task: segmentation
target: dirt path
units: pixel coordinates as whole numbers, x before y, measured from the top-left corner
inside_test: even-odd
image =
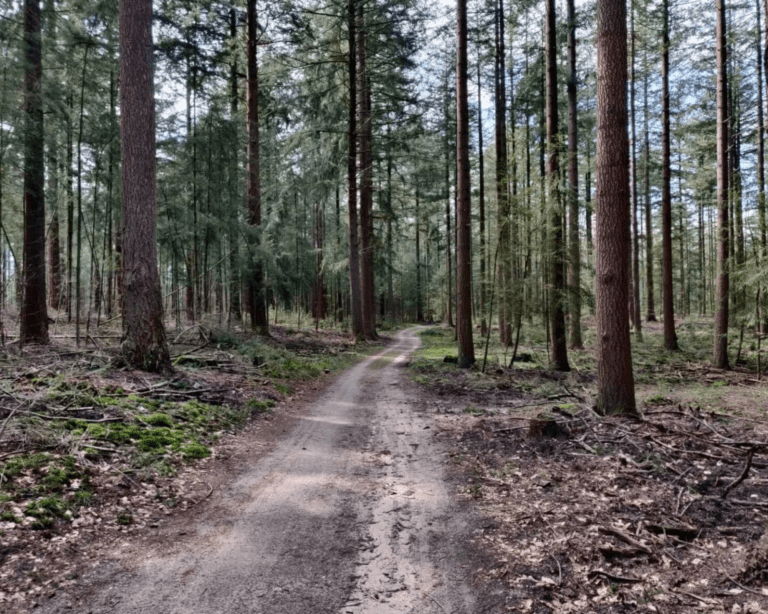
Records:
[[[451,498],[443,476],[444,455],[433,440],[432,417],[420,410],[399,370],[419,342],[414,328],[400,333],[395,344],[343,374],[313,405],[269,455],[242,470],[239,478],[208,499],[172,547],[138,549],[103,566],[99,587],[75,609],[95,613],[231,614],[244,613],[297,614],[469,613],[478,611],[470,583],[474,565],[470,542],[471,520]],[[50,612],[70,611],[72,604],[54,600],[41,609]]]

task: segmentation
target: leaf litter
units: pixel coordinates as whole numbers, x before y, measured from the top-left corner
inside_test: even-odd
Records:
[[[434,377],[446,371],[417,365],[425,403],[436,411],[437,434],[453,448],[447,463],[454,468],[460,491],[488,520],[477,541],[495,553],[496,565],[475,571],[475,582],[502,585],[507,611],[539,613],[696,612],[759,614],[768,611],[768,423],[757,412],[739,417],[705,410],[694,404],[670,404],[670,399],[657,399],[645,407],[639,420],[598,416],[593,410],[588,396],[589,376],[582,373],[564,375],[537,369],[499,370],[481,380],[476,372],[455,373],[450,377]],[[548,390],[544,398],[527,393],[525,389]],[[547,385],[560,382],[559,392]]]
[[[170,378],[114,368],[115,350],[85,350],[63,346],[25,347],[22,355],[14,348],[0,349],[0,610],[7,612],[26,612],[59,593],[77,593],[87,565],[120,547],[121,540],[149,533],[206,500],[215,491],[208,475],[236,443],[235,433],[254,421],[271,421],[275,405],[316,387],[312,381],[354,361],[359,354],[342,335],[273,329],[271,338],[254,341],[197,327],[180,334],[171,350],[176,353],[175,373]]]

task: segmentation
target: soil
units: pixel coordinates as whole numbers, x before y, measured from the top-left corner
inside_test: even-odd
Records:
[[[259,422],[226,442],[215,458],[194,471],[196,480],[208,485],[210,493],[199,502],[161,522],[150,522],[143,530],[96,539],[70,554],[80,571],[78,577],[28,605],[41,612],[192,612],[349,613],[426,613],[503,611],[502,597],[473,585],[475,571],[487,563],[472,541],[483,521],[471,511],[471,502],[458,499],[444,471],[449,462],[447,450],[435,434],[433,417],[419,401],[419,389],[404,377],[403,366],[419,342],[413,329],[400,333],[393,344],[344,373],[317,396],[276,411],[273,420]]]
[[[392,344],[341,375],[305,385],[239,433],[224,436],[212,455],[172,479],[147,484],[122,481],[125,497],[94,513],[92,522],[69,531],[54,532],[28,557],[7,548],[0,550],[0,577],[32,587],[1,605],[7,612],[213,612],[328,613],[340,614],[557,612],[602,613],[642,612],[768,614],[768,418],[759,402],[764,384],[751,372],[737,369],[728,373],[690,364],[670,364],[661,375],[670,380],[665,397],[639,367],[643,413],[639,420],[600,417],[592,410],[590,393],[595,379],[588,371],[560,375],[540,368],[490,368],[485,376],[448,365],[409,368],[409,355],[418,346],[417,328],[399,333]],[[121,506],[131,506],[139,520],[128,527],[105,521]],[[702,403],[728,388],[736,407],[716,410]],[[236,374],[223,374],[233,395],[252,396]],[[160,491],[179,500],[172,509],[157,502]],[[682,387],[686,380],[702,382],[703,390]],[[217,389],[211,369],[205,389]]]

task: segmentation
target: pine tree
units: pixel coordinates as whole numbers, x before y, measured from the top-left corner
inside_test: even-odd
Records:
[[[123,215],[123,268],[124,288],[122,308],[124,329],[121,350],[122,356],[130,367],[152,372],[170,371],[171,365],[163,322],[163,312],[157,259],[156,226],[157,221],[156,186],[155,123],[152,38],[152,0],[121,0],[119,5],[120,57],[121,86],[120,91],[121,125]]]
[[[626,105],[627,51],[626,3],[622,0],[597,0],[597,126],[598,136],[596,166],[597,183],[596,256],[596,282],[598,361],[597,402],[598,410],[606,414],[636,414],[630,343],[629,322],[627,317],[629,258],[629,194],[628,177],[629,165]]]

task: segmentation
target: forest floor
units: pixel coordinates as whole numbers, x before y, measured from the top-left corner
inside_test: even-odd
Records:
[[[460,372],[440,359],[455,352],[452,331],[433,329],[424,333],[425,346],[412,362],[416,377],[430,392],[430,406],[463,485],[462,492],[488,520],[480,540],[496,560],[476,576],[479,581],[501,581],[506,587],[506,608],[516,612],[768,612],[768,385],[756,371],[756,343],[748,341],[742,347],[743,364],[728,372],[708,366],[711,322],[692,320],[677,326],[682,352],[664,351],[659,323],[645,324],[645,343],[633,343],[637,399],[643,416],[638,420],[601,417],[594,412],[595,372],[593,350],[571,351],[572,373],[556,373],[541,367],[548,362],[544,340],[529,339],[520,350],[525,361],[508,368],[509,356],[496,347],[484,374],[476,370]]]
[[[634,346],[635,375],[642,420],[632,421],[597,416],[592,409],[595,367],[593,350],[571,351],[571,374],[546,370],[546,343],[534,333],[523,337],[519,362],[508,368],[509,354],[492,345],[488,367],[462,371],[443,358],[456,352],[450,329],[423,328],[422,347],[406,360],[416,344],[410,334],[357,349],[341,333],[275,328],[271,341],[249,340],[197,326],[174,338],[176,374],[169,378],[132,373],[111,367],[112,352],[101,347],[75,348],[65,339],[43,349],[6,347],[0,354],[0,610],[11,612],[268,612],[273,613],[460,612],[768,612],[768,388],[757,369],[755,341],[742,342],[743,364],[728,372],[708,367],[709,322],[691,319],[678,325],[682,353],[663,351],[658,324],[644,328],[645,341]],[[358,364],[337,379],[336,371]]]

